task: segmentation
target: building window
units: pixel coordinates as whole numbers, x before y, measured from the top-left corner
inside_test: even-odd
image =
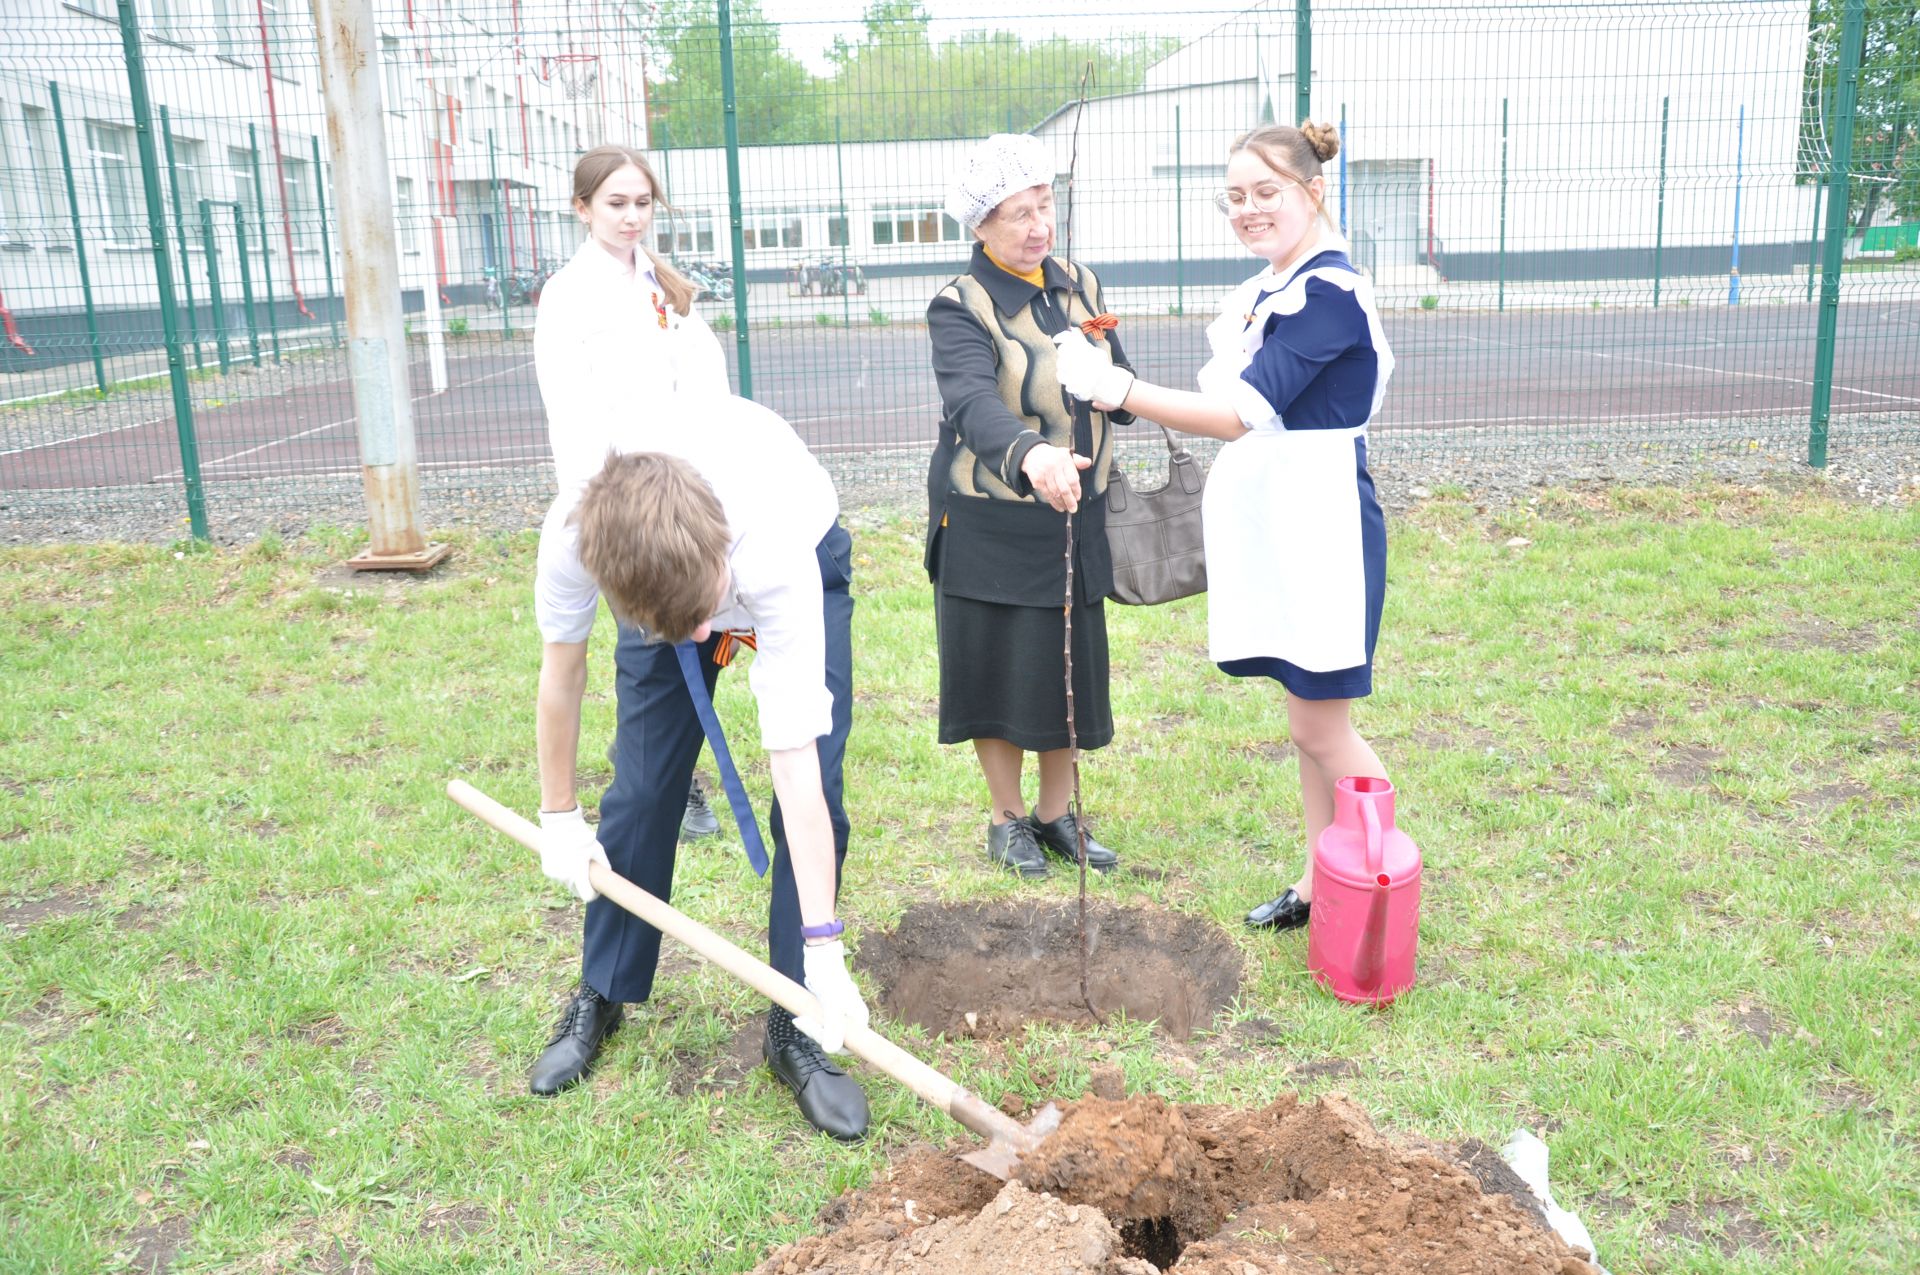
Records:
[[[714,253],[715,237],[715,218],[711,213],[679,211],[661,217],[656,223],[656,250],[663,255],[671,257],[684,257],[689,255],[710,256]]]
[[[33,175],[32,192],[37,194],[38,218],[42,242],[51,245],[65,245],[71,242],[70,214],[64,186],[57,142],[53,133],[51,115],[45,108],[23,104],[21,114],[29,169]]]
[[[283,159],[282,167],[285,185],[286,213],[290,219],[293,241],[298,250],[317,250],[319,243],[318,211],[314,199],[312,166],[307,160]]]
[[[921,205],[875,209],[872,224],[874,240],[876,245],[920,243],[962,242],[964,236],[959,223],[936,206]]]
[[[184,32],[179,11],[183,6],[182,0],[144,0],[140,7],[144,12],[145,34],[178,43],[183,39]]]
[[[827,241],[829,247],[849,247],[849,218],[843,214],[833,214],[828,220]]]
[[[381,58],[385,99],[384,106],[387,111],[396,113],[403,112],[407,103],[407,74],[405,57],[397,37],[383,36],[381,42]]]
[[[410,178],[396,178],[395,207],[395,218],[400,248],[405,253],[414,254],[419,252],[418,230],[415,211],[414,184]]]
[[[747,250],[762,250],[776,248],[798,248],[804,246],[803,221],[798,211],[776,211],[746,215],[743,219],[743,244]]]
[[[183,222],[190,226],[197,224],[198,204],[201,194],[202,142],[181,138],[176,135],[171,140],[172,163],[166,179],[163,183],[169,203],[173,203],[173,192],[177,185],[178,200],[172,209],[178,226]]]
[[[255,208],[253,175],[256,155],[251,149],[229,147],[228,151],[229,199],[250,210]],[[266,235],[263,226],[254,237],[253,251],[265,252]],[[273,204],[267,201],[263,182],[261,200],[268,216],[272,215]]]
[[[89,156],[94,175],[100,212],[109,242],[121,244],[137,244],[141,242],[139,206],[136,201],[136,162],[131,129],[88,121],[86,127]]]

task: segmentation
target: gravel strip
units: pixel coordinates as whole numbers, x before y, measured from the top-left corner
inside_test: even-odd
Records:
[[[1543,488],[1609,484],[1684,486],[1713,482],[1812,490],[1867,504],[1908,504],[1920,499],[1920,412],[1835,417],[1826,470],[1808,467],[1805,417],[1749,417],[1675,422],[1652,431],[1595,425],[1584,442],[1567,426],[1544,430],[1384,431],[1373,439],[1372,465],[1382,503],[1390,511],[1405,510],[1438,493],[1461,493],[1487,508],[1523,503]],[[0,491],[0,544],[114,541],[170,543],[188,536],[184,493],[176,484],[130,487]],[[288,540],[318,528],[362,529],[366,514],[357,474],[225,481],[208,487],[209,534],[218,545],[242,544],[270,532]],[[428,470],[422,477],[422,517],[427,527],[502,532],[537,528],[551,497],[546,468]],[[912,513],[924,509],[925,456],[904,452],[865,455],[834,452],[823,457],[848,511],[865,514]],[[1163,444],[1137,435],[1120,447],[1121,460],[1144,478],[1162,469]],[[1192,449],[1208,460],[1215,447],[1200,441]]]

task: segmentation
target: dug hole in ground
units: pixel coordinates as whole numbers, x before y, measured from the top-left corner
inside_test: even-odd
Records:
[[[1277,1275],[1281,1272],[1592,1275],[1599,1270],[1549,1228],[1537,1198],[1493,1149],[1476,1142],[1451,1147],[1382,1135],[1360,1107],[1338,1094],[1305,1103],[1289,1092],[1263,1108],[1172,1104],[1153,1094],[1126,1095],[1118,1067],[1096,1066],[1091,1093],[1063,1105],[1061,1126],[1004,1183],[955,1158],[976,1144],[964,1138],[903,1152],[876,1181],[831,1203],[818,1218],[823,1231],[775,1250],[756,1269],[756,1275],[1021,1272],[1025,1275]],[[891,1016],[939,1031],[978,1033],[983,1015],[956,1023],[959,1005],[994,987],[1020,984],[1011,966],[1028,971],[1021,1015],[1084,1022],[1077,986],[1078,935],[1072,910],[1025,905],[914,908],[894,931],[864,945],[859,963],[884,988],[879,1002]],[[1238,988],[1240,964],[1229,943],[1191,919],[1152,910],[1098,907],[1089,914],[1090,981],[1096,1005],[1152,1018],[1151,1006],[1103,998],[1154,986],[1207,987],[1212,1006],[1183,1003],[1174,1017],[1198,1027]],[[945,989],[954,1004],[933,1006],[933,988]],[[1033,981],[1034,970],[1052,970],[1062,977]]]

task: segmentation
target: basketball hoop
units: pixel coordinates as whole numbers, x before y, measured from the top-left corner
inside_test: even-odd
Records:
[[[559,54],[543,60],[543,80],[558,78],[565,97],[569,100],[577,100],[591,95],[597,88],[600,56],[591,54]]]

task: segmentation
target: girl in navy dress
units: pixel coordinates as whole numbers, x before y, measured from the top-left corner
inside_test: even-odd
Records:
[[[1226,441],[1211,469],[1202,508],[1208,569],[1210,656],[1231,676],[1273,678],[1286,690],[1289,730],[1298,755],[1308,852],[1304,870],[1290,888],[1247,914],[1248,926],[1289,930],[1307,923],[1312,895],[1312,847],[1332,818],[1334,783],[1344,776],[1386,777],[1380,760],[1350,722],[1351,703],[1371,692],[1371,668],[1385,588],[1386,531],[1367,465],[1366,426],[1381,404],[1393,364],[1368,279],[1357,272],[1325,211],[1322,165],[1340,149],[1335,128],[1307,120],[1298,128],[1269,124],[1244,135],[1231,147],[1226,188],[1214,199],[1242,242],[1269,265],[1233,291],[1207,333],[1213,357],[1199,373],[1197,394],[1141,382],[1073,329],[1060,335],[1059,379],[1069,392],[1105,410],[1121,409],[1169,427]]]

